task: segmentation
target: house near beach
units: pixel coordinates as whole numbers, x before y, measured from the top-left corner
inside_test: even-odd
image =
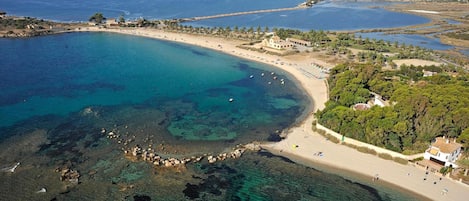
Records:
[[[6,12],[0,10],[0,19],[2,19],[6,17]]]
[[[381,95],[378,94],[373,92],[370,92],[370,94],[374,96],[373,100],[370,100],[369,105],[373,106],[375,105],[381,107],[383,107],[390,106],[389,102],[384,100]]]
[[[423,70],[422,69],[423,77],[430,77],[439,73],[436,72]]]
[[[312,46],[312,43],[310,41],[300,40],[302,39],[288,38],[287,37],[286,41],[294,44],[297,45],[308,47]]]
[[[281,49],[285,49],[294,47],[292,46],[294,45],[290,42],[283,40],[279,37],[274,35],[269,39],[264,39],[263,44],[265,46],[280,50]]]
[[[119,25],[116,19],[114,18],[110,18],[106,19],[106,25],[109,26],[118,26]]]
[[[424,155],[424,159],[426,159],[442,165],[444,166],[456,168],[457,166],[456,162],[459,157],[461,153],[462,145],[456,142],[456,139],[451,140],[451,139],[444,137],[437,137],[431,144],[431,146],[425,151]]]

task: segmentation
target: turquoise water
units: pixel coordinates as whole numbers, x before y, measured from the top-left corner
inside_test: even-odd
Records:
[[[292,82],[288,85],[282,85],[278,82],[268,85],[269,78],[260,76],[261,72],[266,66],[242,60],[208,50],[144,38],[98,33],[59,35],[21,40],[0,40],[0,53],[1,79],[0,126],[10,126],[35,116],[54,115],[65,116],[92,106],[143,105],[150,108],[155,107],[161,110],[161,105],[178,102],[190,108],[186,111],[184,107],[173,109],[177,112],[167,116],[178,119],[171,122],[168,130],[174,135],[189,139],[216,139],[222,133],[227,133],[226,139],[232,139],[243,129],[255,128],[257,124],[276,125],[278,130],[292,123],[305,108],[304,97]],[[287,102],[285,107],[278,108],[275,104],[269,104],[268,99],[291,100],[293,104]],[[224,123],[231,123],[233,128],[225,128]],[[226,122],[210,122],[212,118]],[[196,132],[207,132],[204,137]],[[187,122],[192,122],[190,127],[186,126]],[[281,72],[280,77],[288,78]],[[249,75],[256,75],[252,80]],[[234,101],[228,102],[231,97]],[[211,133],[217,133],[214,137]]]
[[[157,148],[161,156],[186,156],[227,151],[236,145],[255,141],[278,140],[278,133],[301,119],[301,114],[309,112],[310,101],[285,73],[264,65],[243,60],[200,48],[137,37],[100,33],[80,33],[25,39],[0,39],[0,168],[21,162],[20,166],[14,174],[0,172],[0,200],[416,200],[415,196],[384,187],[371,187],[365,181],[347,179],[293,163],[287,159],[275,157],[267,153],[248,153],[240,159],[210,165],[205,162],[187,165],[183,170],[156,168],[149,163],[134,161],[124,156],[122,150],[137,145]],[[13,15],[22,15],[62,21],[86,21],[94,12],[103,12],[106,17],[117,17],[122,14],[128,19],[143,17],[150,19],[188,17],[251,10],[294,6],[302,1],[286,0],[211,0],[99,1],[87,2],[72,0],[24,0],[16,1],[0,0],[0,8]],[[258,26],[334,30],[392,27],[428,22],[425,18],[366,7],[374,3],[358,4],[354,3],[324,2],[312,9],[200,21],[196,25],[209,26]],[[59,180],[61,174],[54,170],[64,167],[72,168],[80,173],[80,183],[76,185]],[[128,144],[120,143],[106,138],[100,131],[105,128],[133,140]],[[273,77],[260,77],[261,72],[269,75],[272,70],[287,82],[284,86],[275,82],[267,84]],[[40,194],[34,192],[44,187],[48,193]]]
[[[13,173],[0,172],[0,200],[344,200],[416,200],[415,196],[387,188],[374,188],[359,180],[351,180],[296,164],[284,158],[275,157],[268,153],[247,152],[242,158],[209,165],[205,160],[179,168],[163,168],[125,156],[122,152],[138,145],[144,148],[153,148],[163,157],[176,157],[219,153],[241,144],[278,138],[278,132],[291,126],[304,113],[309,113],[311,102],[286,74],[270,67],[200,48],[144,38],[104,33],[75,33],[25,39],[0,39],[0,88],[2,92],[0,106],[1,133],[0,148],[0,167],[7,167],[21,161],[20,167]],[[80,172],[79,184],[60,180],[60,171],[67,168]],[[131,141],[122,142],[106,138],[107,132],[101,133],[102,129],[110,130]],[[272,80],[271,71],[281,79],[285,79],[285,86]],[[42,188],[46,188],[48,193],[35,193]]]

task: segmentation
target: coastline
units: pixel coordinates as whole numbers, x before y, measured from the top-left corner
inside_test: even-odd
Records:
[[[379,174],[379,182],[384,181],[432,200],[462,200],[469,195],[469,188],[448,178],[441,178],[431,173],[427,175],[425,170],[409,165],[403,165],[361,152],[351,148],[330,142],[317,133],[312,131],[312,123],[314,119],[314,114],[307,114],[305,119],[297,125],[290,128],[286,134],[286,139],[276,143],[261,144],[261,147],[274,154],[290,158],[295,158],[298,163],[306,165],[316,163],[359,174],[371,179]],[[287,56],[281,57],[243,49],[238,47],[242,41],[205,36],[184,34],[153,29],[101,29],[94,27],[90,28],[82,28],[76,32],[108,32],[141,36],[198,46],[226,53],[238,57],[274,66],[291,74],[299,83],[313,101],[313,111],[324,109],[328,96],[325,81],[310,75],[319,75],[320,71],[311,66],[311,63],[318,63],[325,66],[330,66],[319,60],[307,57],[294,59]],[[313,155],[318,152],[322,152],[323,156]],[[445,194],[441,194],[444,189],[449,191]]]
[[[225,39],[216,37],[186,34],[182,33],[168,32],[163,30],[140,28],[121,28],[111,29],[92,27],[85,27],[78,30],[70,31],[71,32],[106,32],[131,35],[145,37],[174,42],[197,46],[210,49],[228,54],[234,56],[276,67],[288,73],[297,80],[299,84],[303,87],[307,94],[313,102],[313,112],[324,108],[326,100],[328,99],[327,88],[325,84],[325,80],[314,78],[320,76],[321,70],[312,66],[312,63],[318,64],[324,66],[332,67],[333,66],[320,60],[308,57],[300,58],[296,56],[286,56],[279,58],[278,56],[244,49],[237,47],[246,42],[241,40]]]

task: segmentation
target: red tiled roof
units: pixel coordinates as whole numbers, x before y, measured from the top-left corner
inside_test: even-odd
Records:
[[[440,151],[440,152],[447,153],[451,153],[462,147],[462,145],[451,140],[446,138],[446,139],[442,137],[437,137],[435,142],[433,143],[432,144],[433,147],[437,147]]]

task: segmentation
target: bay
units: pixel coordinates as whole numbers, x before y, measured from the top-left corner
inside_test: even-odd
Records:
[[[152,164],[133,161],[125,157],[121,151],[137,144],[143,147],[153,147],[164,156],[189,156],[193,154],[220,153],[238,144],[268,140],[280,130],[286,129],[302,118],[302,113],[309,113],[311,103],[292,78],[285,73],[267,66],[196,47],[131,36],[102,33],[74,33],[26,39],[0,39],[0,60],[2,100],[0,117],[2,122],[0,148],[1,167],[21,161],[21,168],[13,174],[0,173],[1,200],[196,200],[201,198],[212,200],[273,200],[280,198],[335,200],[339,199],[364,200],[414,200],[414,195],[379,186],[372,187],[364,181],[334,175],[296,164],[282,157],[276,157],[268,153],[247,153],[240,160],[229,160],[212,165],[205,162],[190,164],[184,170],[155,168]],[[80,184],[74,185],[59,180],[59,171],[65,167],[80,171]],[[127,145],[108,139],[102,129],[110,130],[134,140]],[[280,78],[285,79],[286,85],[270,84],[272,71]],[[43,187],[47,188],[47,194],[34,193]],[[227,100],[233,96],[233,103]]]

